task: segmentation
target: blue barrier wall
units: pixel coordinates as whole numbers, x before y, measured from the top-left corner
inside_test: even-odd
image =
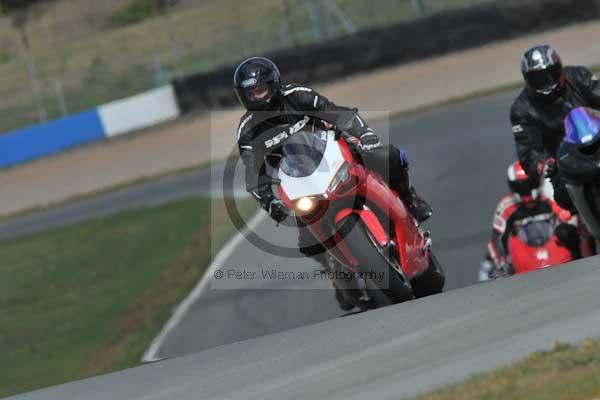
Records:
[[[14,131],[0,135],[0,168],[24,162],[36,158],[56,153],[83,143],[105,138],[103,126],[100,120],[97,110],[93,109],[68,116],[64,118]]]

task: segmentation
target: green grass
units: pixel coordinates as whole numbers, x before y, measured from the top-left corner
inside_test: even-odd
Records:
[[[28,237],[0,242],[0,350],[3,366],[0,370],[0,397],[136,365],[143,351],[165,322],[173,306],[183,299],[199,279],[212,256],[210,252],[231,235],[232,229],[222,203],[200,198],[192,198],[157,207],[127,211],[105,218],[84,222]],[[252,200],[241,203],[243,214],[247,215],[255,208]]]
[[[115,0],[111,3],[92,0],[64,0],[54,2],[38,17],[33,17],[28,25],[28,33],[42,88],[44,104],[51,119],[60,116],[53,80],[63,81],[67,108],[71,113],[119,98],[129,96],[161,84],[161,76],[169,75],[176,76],[207,71],[224,64],[234,62],[246,56],[313,42],[317,40],[313,35],[308,2],[287,1],[292,5],[292,13],[286,14],[283,0],[263,0],[259,2],[240,2],[236,0],[182,0],[165,16],[154,11],[151,0]],[[0,132],[37,122],[37,111],[32,97],[30,83],[22,56],[18,34],[7,18],[0,19]],[[338,6],[359,29],[384,26],[415,17],[409,0],[380,0],[368,3],[361,0],[335,0]],[[429,12],[481,3],[489,0],[425,0]],[[339,36],[346,33],[338,20],[322,11],[323,39]]]
[[[116,26],[123,26],[141,22],[142,21],[157,15],[160,11],[157,0],[133,0],[116,11],[110,18],[110,22]]]
[[[469,399],[504,400],[526,399],[531,400],[591,400],[600,398],[600,341],[594,340],[585,340],[580,346],[573,346],[558,342],[552,351],[534,353],[522,361],[490,373],[475,377],[464,382],[417,398],[419,400],[465,400]]]

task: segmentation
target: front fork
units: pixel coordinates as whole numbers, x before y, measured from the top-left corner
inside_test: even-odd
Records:
[[[356,279],[357,290],[359,291],[359,295],[356,299],[356,306],[360,308],[363,312],[364,311],[370,308],[371,299],[366,289],[366,282],[362,276],[358,276]],[[339,271],[343,270],[347,270],[345,266],[338,261],[328,252],[326,254],[327,266],[331,272]],[[351,290],[348,288],[337,288],[340,290]]]
[[[566,187],[571,198],[584,223],[594,238],[598,241],[600,240],[600,222],[596,217],[591,207],[598,207],[598,205],[592,205],[588,204],[588,200],[585,194],[584,185],[577,185],[567,184]]]

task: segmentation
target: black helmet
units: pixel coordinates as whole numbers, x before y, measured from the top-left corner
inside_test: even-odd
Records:
[[[560,95],[564,87],[564,78],[562,62],[560,57],[556,51],[551,47],[547,45],[541,45],[532,47],[524,53],[521,63],[521,70],[528,87],[537,97],[549,99],[555,99]]]
[[[269,59],[262,57],[253,57],[243,61],[237,68],[234,74],[234,86],[238,97],[243,106],[248,110],[255,111],[265,110],[271,102],[281,94],[281,80],[280,73],[276,65]]]

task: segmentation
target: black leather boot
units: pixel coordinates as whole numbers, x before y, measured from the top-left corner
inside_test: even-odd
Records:
[[[415,189],[411,186],[409,190],[404,193],[400,193],[401,197],[405,204],[408,210],[418,222],[423,222],[432,216],[433,210],[429,204],[425,202],[425,200],[415,193]]]

